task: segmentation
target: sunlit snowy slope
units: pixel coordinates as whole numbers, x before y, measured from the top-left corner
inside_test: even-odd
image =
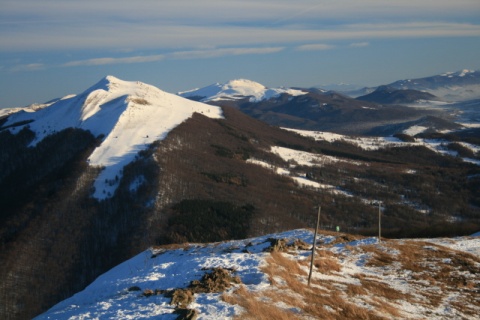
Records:
[[[199,100],[204,102],[222,100],[232,100],[248,98],[250,102],[256,102],[276,97],[284,93],[294,96],[306,94],[306,92],[299,90],[287,88],[268,88],[259,83],[250,80],[242,79],[235,80],[232,80],[224,84],[216,83],[206,87],[178,93],[185,98],[198,98]]]
[[[152,248],[123,263],[101,276],[83,291],[56,305],[36,319],[176,319],[180,314],[189,312],[201,319],[231,319],[235,317],[254,319],[267,319],[269,314],[275,319],[316,319],[423,319],[427,318],[444,319],[450,318],[475,319],[480,310],[477,293],[480,282],[480,237],[470,237],[411,240],[392,240],[357,237],[340,233],[321,232],[317,239],[317,248],[311,286],[307,285],[313,235],[311,230],[300,229],[250,239],[208,244],[187,244],[180,246]]]
[[[165,138],[168,132],[197,112],[213,118],[219,118],[223,116],[220,108],[189,100],[163,91],[153,86],[144,83],[123,81],[112,76],[107,76],[99,82],[79,95],[67,97],[35,112],[20,111],[10,116],[4,127],[12,126],[9,130],[14,133],[22,129],[24,125],[13,126],[15,123],[31,122],[26,124],[36,133],[36,137],[32,144],[36,144],[46,136],[70,127],[88,130],[95,136],[103,135],[104,139],[91,155],[89,159],[90,165],[104,167],[95,184],[95,197],[101,199],[112,196],[117,186],[115,182],[117,177],[121,177],[122,168],[134,159],[136,154],[153,142]]]

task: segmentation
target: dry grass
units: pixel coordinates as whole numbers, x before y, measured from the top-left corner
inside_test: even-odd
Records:
[[[322,258],[319,258],[314,261],[314,265],[317,269],[317,271],[326,274],[330,274],[333,272],[340,272],[341,270],[341,266],[336,258],[331,258],[326,257]]]
[[[376,307],[377,312],[384,314],[388,314],[395,318],[401,318],[401,313],[399,312],[397,307],[386,301],[377,297],[372,297],[371,302],[372,305]]]
[[[343,274],[338,255],[327,249],[317,250],[316,271],[326,276],[312,278],[312,286],[307,286],[307,272],[311,257],[301,259],[286,252],[274,252],[266,259],[267,263],[262,270],[271,278],[271,288],[261,292],[261,296],[250,292],[245,288],[225,298],[225,301],[241,305],[246,311],[238,319],[293,319],[302,318],[327,319],[401,319],[409,316],[402,312],[398,304],[406,302],[425,310],[423,317],[436,316],[435,310],[439,308],[452,308],[462,317],[475,317],[480,309],[480,301],[478,294],[480,287],[480,258],[466,253],[453,250],[427,242],[405,240],[400,242],[392,241],[377,245],[355,246],[344,258],[354,254],[360,257],[367,253],[370,257],[365,265],[374,273],[347,274],[347,270]],[[406,290],[398,290],[382,277],[375,275],[375,271],[393,276],[404,283]],[[336,280],[337,276],[358,280],[358,284]],[[341,241],[351,241],[351,237]],[[298,313],[291,312],[294,308]]]
[[[245,312],[235,318],[238,319],[267,320],[276,319],[281,320],[300,319],[291,311],[279,308],[269,301],[262,300],[258,295],[251,292],[246,289],[245,286],[242,286],[231,295],[224,294],[222,297],[224,301],[230,304],[236,304],[245,309]]]
[[[368,291],[370,296],[382,297],[389,300],[407,300],[410,298],[410,294],[405,294],[391,287],[386,283],[378,281],[368,279],[364,278],[365,279],[361,279],[361,284],[364,289]]]
[[[360,286],[362,285],[347,284],[346,294],[350,297],[356,296],[359,295],[366,295],[368,294],[367,289],[366,291],[364,287]]]
[[[342,267],[334,253],[330,251],[326,250],[317,250],[315,259],[314,264],[316,271],[325,274],[331,274],[334,272],[340,272]],[[309,267],[310,263],[311,256],[309,258],[299,262],[302,266]]]
[[[369,252],[373,254],[372,255],[371,258],[367,261],[366,266],[375,267],[383,267],[388,266],[397,261],[397,258],[391,253],[386,252],[380,249],[378,246],[374,245],[366,245],[368,246],[363,246],[362,248],[365,252]]]
[[[348,293],[346,296],[344,286],[315,279],[311,288],[307,285],[306,273],[299,264],[305,265],[305,260],[300,263],[290,258],[288,254],[276,252],[272,252],[271,256],[267,258],[267,264],[262,270],[272,279],[281,279],[281,281],[272,281],[272,289],[263,291],[261,297],[254,293],[250,292],[244,287],[230,295],[224,295],[224,300],[229,303],[238,304],[246,310],[239,318],[244,319],[298,319],[294,313],[276,306],[280,303],[296,309],[304,316],[320,319],[384,319],[375,312],[348,301]],[[330,261],[336,270],[340,270],[339,264],[330,253],[323,253],[320,260]],[[365,293],[360,286],[352,287],[347,292],[356,291],[358,295]],[[271,309],[276,309],[276,315]]]
[[[296,260],[290,259],[285,255],[280,252],[272,252],[267,262],[274,265],[279,266],[283,268],[290,273],[292,273],[296,275],[306,275],[306,272],[301,268],[299,264]]]

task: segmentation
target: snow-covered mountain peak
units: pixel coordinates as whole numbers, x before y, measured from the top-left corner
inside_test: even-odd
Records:
[[[35,112],[19,112],[12,114],[4,125],[13,133],[19,132],[24,125],[14,125],[18,123],[27,123],[36,136],[32,144],[33,146],[47,136],[68,128],[78,128],[90,131],[94,136],[105,135],[104,141],[93,151],[89,158],[90,165],[105,167],[95,182],[95,197],[100,199],[112,196],[118,185],[110,181],[118,181],[117,177],[121,176],[122,168],[133,160],[138,152],[145,149],[154,141],[164,139],[171,130],[197,112],[212,118],[219,118],[223,116],[220,108],[189,100],[170,93],[165,92],[153,86],[140,82],[125,81],[112,76],[107,76],[79,95],[57,100],[50,105]]]
[[[182,92],[178,95],[188,98],[194,98],[204,102],[224,100],[236,100],[248,98],[250,102],[256,102],[273,98],[280,96],[282,94],[288,94],[294,96],[306,94],[307,93],[300,90],[285,88],[268,88],[257,82],[245,79],[234,79],[236,80],[231,80],[223,84],[216,83],[203,88]]]
[[[222,86],[224,87],[222,88],[229,89],[233,89],[233,90],[250,92],[254,93],[263,91],[267,88],[265,86],[257,82],[251,80],[245,79],[233,79],[235,80],[231,80]]]

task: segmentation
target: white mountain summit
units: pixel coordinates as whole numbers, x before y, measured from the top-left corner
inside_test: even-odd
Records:
[[[197,112],[212,118],[222,118],[222,112],[220,108],[189,100],[163,91],[153,86],[140,82],[123,81],[112,76],[107,76],[81,94],[61,99],[46,107],[35,112],[29,112],[21,111],[11,115],[3,127],[12,126],[9,130],[13,133],[19,132],[27,124],[36,135],[32,145],[36,144],[46,136],[70,127],[79,128],[90,131],[94,136],[104,135],[103,141],[93,152],[89,158],[89,165],[105,167],[95,181],[95,198],[102,199],[112,196],[117,187],[112,181],[121,176],[122,168],[133,160],[138,152],[145,149],[154,141],[164,139],[171,130]],[[16,126],[14,124],[29,122],[30,123]]]
[[[299,90],[288,88],[268,88],[261,84],[250,80],[242,79],[235,80],[232,80],[224,84],[216,83],[203,88],[191,90],[177,93],[181,96],[188,98],[195,98],[200,101],[204,102],[222,100],[233,100],[249,98],[249,102],[256,102],[276,97],[284,93],[294,96],[306,94],[306,92]]]

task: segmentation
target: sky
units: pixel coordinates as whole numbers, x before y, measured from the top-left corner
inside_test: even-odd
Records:
[[[480,70],[480,0],[261,0],[188,0],[81,0],[0,0],[0,108],[25,106],[34,103],[40,103],[69,94],[81,93],[107,75],[113,75],[124,80],[145,82],[168,92],[174,93],[241,78],[257,81],[268,87],[307,87],[343,83],[371,86],[390,83],[397,80],[422,77],[466,69]]]

